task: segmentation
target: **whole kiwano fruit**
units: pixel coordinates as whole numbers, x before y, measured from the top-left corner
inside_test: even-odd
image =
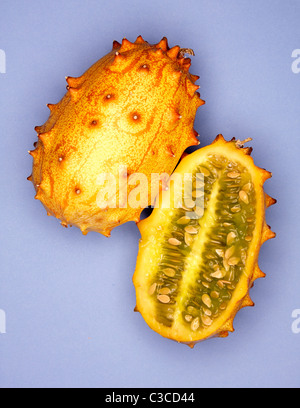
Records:
[[[118,187],[120,179],[128,179],[132,173],[144,173],[149,183],[152,173],[172,173],[187,147],[198,144],[197,134],[193,128],[196,111],[204,102],[197,91],[199,87],[195,83],[199,77],[189,73],[191,62],[190,58],[185,58],[185,54],[191,54],[192,50],[182,49],[178,46],[169,49],[167,39],[163,38],[157,45],[149,45],[140,35],[134,43],[123,38],[122,44],[114,41],[112,51],[101,59],[79,78],[68,77],[67,93],[57,105],[48,105],[51,112],[49,119],[43,126],[36,127],[38,141],[35,145],[36,149],[30,152],[34,160],[32,174],[29,178],[33,183],[36,190],[36,199],[40,200],[46,209],[48,214],[60,219],[63,226],[73,225],[79,227],[85,235],[88,231],[96,231],[108,237],[113,228],[128,221],[138,222],[143,208],[132,208],[124,203],[113,208],[101,206],[97,199],[99,192],[99,175],[109,173],[114,176]],[[153,199],[149,191],[147,205],[152,205]],[[116,194],[116,201],[120,201],[118,188]],[[129,185],[128,194],[135,187]]]

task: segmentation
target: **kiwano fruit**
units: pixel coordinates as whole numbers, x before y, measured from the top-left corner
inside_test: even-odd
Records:
[[[96,231],[108,237],[113,228],[128,221],[138,222],[143,208],[130,208],[126,201],[121,203],[120,190],[116,189],[116,199],[117,203],[115,207],[99,203],[99,175],[108,173],[115,177],[117,187],[134,173],[143,173],[150,182],[151,173],[172,173],[187,147],[199,144],[193,125],[197,109],[204,104],[197,91],[199,87],[195,83],[199,77],[188,72],[192,62],[184,54],[193,54],[192,50],[182,49],[178,46],[169,49],[167,39],[163,38],[158,44],[150,45],[140,35],[134,43],[123,38],[122,44],[114,41],[112,51],[101,59],[79,78],[67,77],[67,93],[57,105],[48,104],[51,113],[49,119],[43,126],[36,127],[38,141],[35,145],[36,149],[30,152],[34,160],[32,174],[28,179],[33,182],[36,192],[36,199],[40,200],[49,214],[59,219],[64,227],[71,225],[79,227],[85,235],[90,231]],[[128,186],[128,195],[136,186]],[[152,204],[149,191],[147,206]]]
[[[174,175],[191,174],[192,187],[187,194],[182,183],[179,189],[174,181],[169,183],[169,191],[163,191],[160,196],[160,205],[155,208],[151,216],[138,224],[142,236],[134,278],[137,300],[136,311],[140,312],[149,326],[163,336],[187,344],[192,347],[198,342],[211,337],[226,337],[233,329],[233,320],[237,312],[245,306],[254,306],[248,292],[256,279],[266,276],[258,267],[258,258],[261,245],[267,240],[276,237],[265,222],[265,208],[277,202],[264,193],[263,185],[272,175],[267,171],[256,167],[251,156],[252,149],[243,147],[244,143],[234,140],[227,142],[220,134],[213,144],[186,156],[179,165]],[[196,197],[203,197],[202,206],[197,204]]]

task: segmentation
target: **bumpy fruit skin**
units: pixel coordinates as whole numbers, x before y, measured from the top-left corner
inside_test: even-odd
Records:
[[[126,179],[133,173],[144,173],[150,182],[151,173],[172,173],[185,149],[193,145],[198,145],[197,134],[193,128],[197,108],[204,104],[197,91],[199,87],[195,83],[199,77],[189,73],[191,60],[183,56],[190,51],[176,46],[170,49],[165,37],[157,45],[149,45],[140,35],[133,44],[125,38],[120,45],[116,40],[113,44],[113,50],[94,65],[80,78],[67,77],[68,92],[57,105],[48,105],[51,112],[49,119],[43,126],[36,127],[38,138],[35,150],[30,152],[34,160],[32,177],[27,178],[32,181],[36,190],[36,199],[40,200],[46,209],[48,214],[60,219],[63,226],[73,225],[79,227],[84,234],[94,230],[108,237],[113,228],[128,221],[139,221],[142,208],[98,208],[97,199],[99,188],[97,177],[104,173],[110,173],[115,176],[117,181],[122,178]],[[135,187],[131,185],[128,189],[128,194]],[[128,170],[120,173],[120,166]],[[149,192],[149,206],[151,201]]]
[[[164,337],[186,344],[193,348],[196,343],[212,337],[227,337],[229,332],[234,331],[233,320],[240,309],[247,306],[255,306],[248,294],[255,280],[266,276],[257,265],[261,244],[275,237],[265,220],[265,210],[277,201],[264,193],[264,182],[273,175],[269,172],[255,166],[251,156],[252,148],[243,148],[243,143],[235,140],[228,142],[220,134],[213,144],[186,156],[179,165],[174,173],[183,175],[194,172],[199,166],[205,166],[209,160],[217,163],[214,173],[216,181],[212,184],[208,174],[212,169],[208,167],[200,167],[202,172],[207,172],[205,179],[205,190],[209,184],[217,186],[209,196],[209,200],[201,220],[190,220],[182,209],[176,210],[174,205],[178,200],[180,192],[174,193],[174,184],[169,184],[169,191],[161,192],[160,207],[154,209],[152,215],[138,224],[141,234],[140,246],[135,273],[133,279],[136,291],[137,305],[135,311],[140,312],[149,327]],[[246,176],[242,175],[234,169],[235,164],[244,169]],[[171,197],[171,207],[165,209],[164,203]],[[214,303],[220,311],[215,312]],[[238,281],[233,279],[239,273]],[[230,186],[226,192],[226,185]]]

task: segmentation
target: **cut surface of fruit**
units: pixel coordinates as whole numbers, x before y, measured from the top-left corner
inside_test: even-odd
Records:
[[[254,305],[248,293],[256,279],[265,276],[258,266],[258,258],[261,245],[267,240],[276,237],[265,222],[265,208],[277,202],[264,193],[263,185],[272,175],[267,171],[256,167],[250,156],[252,149],[243,147],[243,143],[235,140],[228,142],[220,134],[213,144],[197,151],[183,159],[174,174],[183,176],[187,174],[191,175],[193,186],[192,191],[188,194],[182,183],[182,188],[176,188],[175,183],[170,182],[168,190],[161,193],[159,205],[153,211],[152,215],[138,224],[142,235],[134,280],[137,299],[137,309],[151,328],[163,336],[187,344],[192,347],[198,342],[211,337],[226,337],[229,331],[233,331],[233,318],[242,307]],[[198,206],[196,198],[202,196],[203,207]]]

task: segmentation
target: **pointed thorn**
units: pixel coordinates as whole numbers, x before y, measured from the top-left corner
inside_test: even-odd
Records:
[[[138,44],[142,44],[146,43],[146,42],[141,35],[139,35],[136,40],[135,43]]]
[[[191,78],[194,83],[201,78],[200,77],[200,76],[195,75],[191,75]]]
[[[38,133],[41,133],[43,129],[43,126],[37,126],[33,129]]]
[[[271,197],[267,194],[265,195],[266,207],[268,208],[276,204],[277,202],[277,200]]]
[[[175,61],[177,58],[180,51],[180,47],[178,46],[174,46],[174,47],[167,51],[167,55],[173,60]]]
[[[130,41],[125,38],[123,38],[121,47],[120,52],[125,52],[132,49],[133,47],[134,49],[134,44],[130,42]]]
[[[254,305],[254,303],[250,297],[250,296],[248,293],[244,298],[240,307],[240,309],[241,309],[245,307],[253,307]]]
[[[113,46],[112,50],[115,50],[120,48],[121,46],[121,45],[118,41],[114,40],[116,41],[113,41]]]
[[[167,52],[169,48],[168,46],[168,42],[166,37],[163,37],[161,41],[156,45],[156,48],[159,48],[166,52],[166,50]]]
[[[262,177],[263,183],[264,183],[273,176],[272,173],[264,169],[262,169]]]
[[[67,82],[69,87],[72,88],[78,88],[80,84],[81,78],[77,78],[68,76],[67,78],[66,76],[66,80]]]
[[[197,93],[199,97],[197,101],[197,106],[198,108],[206,104],[206,102],[200,98],[200,94],[198,93]]]
[[[51,112],[53,111],[56,105],[52,104],[47,104],[47,106]]]
[[[193,97],[195,93],[200,87],[200,86],[194,84],[187,78],[186,82],[186,86],[187,92],[190,97]]]

